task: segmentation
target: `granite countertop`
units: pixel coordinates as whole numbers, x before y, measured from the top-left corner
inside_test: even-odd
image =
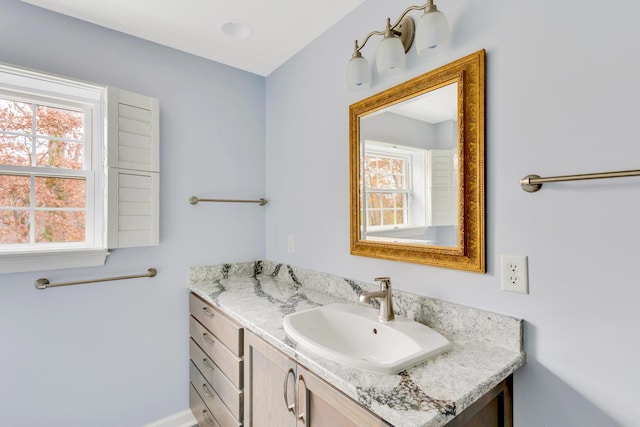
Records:
[[[378,289],[376,285],[266,261],[256,261],[245,263],[190,268],[188,286],[190,290],[220,309],[230,317],[394,426],[399,427],[434,427],[444,425],[454,417],[524,364],[522,321],[508,316],[394,290],[393,295],[396,314],[416,320],[429,326],[449,339],[453,345],[448,352],[394,375],[386,375],[348,367],[316,355],[295,343],[284,332],[282,321],[286,314],[336,302],[356,302],[362,292]]]

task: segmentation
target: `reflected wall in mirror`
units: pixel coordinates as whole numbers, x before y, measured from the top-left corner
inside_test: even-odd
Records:
[[[351,254],[485,273],[484,164],[485,51],[475,53],[354,104],[350,106],[351,204]]]

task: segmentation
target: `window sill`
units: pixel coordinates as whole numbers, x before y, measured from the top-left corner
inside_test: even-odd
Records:
[[[63,250],[47,252],[13,253],[8,253],[0,254],[0,273],[16,273],[88,267],[94,267],[103,266],[109,253],[107,249],[85,249],[83,250]]]

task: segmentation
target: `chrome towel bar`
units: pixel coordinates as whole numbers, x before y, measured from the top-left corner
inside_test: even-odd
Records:
[[[191,196],[189,199],[189,204],[195,205],[199,202],[218,202],[241,203],[257,203],[262,206],[266,204],[267,200],[263,198],[256,200],[246,200],[224,199],[213,199],[199,198],[195,196]]]
[[[44,278],[37,279],[35,283],[35,287],[42,290],[51,287],[55,287],[72,285],[92,283],[108,281],[112,281],[148,277],[155,277],[157,274],[157,270],[154,268],[149,268],[146,274],[136,275],[123,276],[107,278],[97,279],[92,279],[80,281],[69,282],[53,283],[55,284],[50,283],[48,279]]]
[[[640,170],[629,170],[627,171],[622,171],[598,173],[573,175],[550,177],[543,178],[537,175],[532,174],[525,177],[520,180],[520,183],[524,191],[532,193],[540,190],[543,183],[583,180],[595,179],[616,178],[623,177],[640,176]]]

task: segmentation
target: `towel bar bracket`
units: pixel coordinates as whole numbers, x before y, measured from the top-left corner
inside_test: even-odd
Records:
[[[538,175],[532,174],[521,179],[520,183],[524,191],[531,193],[539,191],[542,187],[542,184],[534,184],[530,183],[531,179],[538,179],[542,178]]]

